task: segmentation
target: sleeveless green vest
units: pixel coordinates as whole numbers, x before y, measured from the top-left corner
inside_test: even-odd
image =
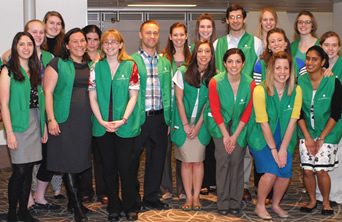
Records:
[[[245,75],[241,75],[240,83],[236,97],[236,101],[234,101],[234,95],[230,84],[226,72],[223,72],[213,77],[217,83],[217,92],[219,96],[220,100],[221,110],[221,114],[223,118],[226,127],[231,120],[232,122],[232,132],[234,133],[240,121],[241,117],[247,106],[251,98],[251,83],[253,79]],[[213,137],[217,138],[221,138],[222,134],[214,119],[211,114],[210,104],[208,100],[204,113],[204,122],[209,132]],[[246,139],[247,131],[247,127],[245,127],[240,134],[237,140],[238,144],[242,147],[245,147],[247,144],[247,137]]]
[[[276,88],[274,88],[275,91],[274,96],[268,96],[267,92],[265,88],[264,82],[255,87],[262,87],[264,90],[266,102],[266,109],[268,116],[268,122],[270,126],[273,135],[276,129],[279,120],[281,132],[281,140],[284,136],[289,122],[290,121],[294,105],[296,95],[297,85],[295,88],[291,96],[287,96],[287,88],[286,88],[282,97],[281,101],[279,101],[278,93],[276,92]],[[254,106],[252,112],[248,126],[248,143],[255,151],[259,151],[264,148],[267,144],[264,137],[260,124],[255,121],[255,117]],[[297,124],[287,149],[292,155],[297,141]]]
[[[257,56],[255,52],[254,40],[254,36],[250,35],[246,31],[238,43],[238,48],[242,50],[244,54],[246,59],[244,67],[242,71],[242,73],[244,73],[249,76],[252,77],[254,69],[255,64],[257,60]],[[217,42],[215,53],[216,68],[218,69],[218,72],[224,72],[225,68],[223,62],[223,57],[228,48],[227,36],[225,36],[218,39]]]
[[[300,38],[292,42],[290,46],[291,48],[291,52],[292,58],[295,58],[295,56],[297,52],[299,49],[299,44]],[[319,39],[317,39],[317,40],[314,45],[320,46],[319,45]]]
[[[42,57],[42,61],[45,68],[49,62],[53,59],[53,55],[49,52],[42,50],[41,49]]]
[[[339,55],[338,59],[332,69],[333,74],[337,77],[335,78],[338,78],[342,85],[342,57],[340,56]]]
[[[55,118],[58,123],[62,123],[66,121],[69,117],[70,105],[75,76],[75,69],[73,61],[69,58],[66,62],[61,58],[59,58],[58,65],[58,78],[55,89],[53,95],[53,102],[54,112]],[[90,68],[93,63],[94,62],[89,62],[89,66]]]
[[[303,102],[302,109],[307,129],[313,139],[318,138],[325,127],[330,117],[331,111],[331,107],[332,97],[335,90],[335,77],[331,76],[327,78],[322,78],[322,79],[314,97],[314,122],[315,128],[313,129],[311,125],[311,121],[310,112],[311,107],[312,95],[313,91],[311,81],[308,72],[298,78],[298,84],[301,86],[303,94]],[[340,119],[330,133],[326,137],[324,141],[325,143],[338,144],[342,134],[342,123],[341,119]],[[304,135],[302,133],[300,129],[298,134],[301,139],[304,139]]]
[[[12,128],[14,132],[23,132],[28,129],[29,123],[29,116],[31,88],[31,84],[27,74],[21,66],[21,71],[25,78],[25,81],[16,81],[11,74],[10,81],[10,90],[9,107],[11,120]],[[42,85],[38,85],[38,101],[40,113],[41,134],[43,138],[44,133],[45,115],[45,99],[43,90],[41,86]]]
[[[171,139],[174,144],[179,147],[183,145],[186,139],[186,134],[184,131],[183,125],[180,118],[176,100],[176,97],[174,97],[173,102],[173,110],[171,128],[172,128],[171,133]],[[198,89],[190,85],[184,81],[184,94],[183,101],[186,114],[189,125],[190,123],[192,114],[195,104],[198,93]],[[195,120],[195,124],[197,123],[199,118],[200,118],[201,112],[208,98],[208,88],[202,82],[199,92],[198,108]],[[210,136],[204,124],[202,124],[198,134],[199,141],[206,146],[210,141]],[[182,66],[177,69],[182,73],[184,80],[184,75],[187,69],[188,68],[184,66]]]
[[[162,101],[164,112],[164,118],[167,125],[169,126],[171,121],[171,65],[169,61],[165,58],[161,56],[158,56],[158,61],[157,65],[160,84],[162,96]],[[141,126],[145,121],[146,117],[145,112],[145,96],[146,90],[147,72],[145,64],[142,58],[138,51],[130,56],[135,60],[138,70],[140,77],[140,91],[138,101],[139,99],[139,110],[143,115],[141,119]]]
[[[98,104],[101,112],[102,118],[104,121],[108,121],[109,110],[110,94],[112,88],[112,92],[113,106],[112,108],[113,112],[113,121],[120,120],[123,116],[125,112],[128,102],[130,98],[129,91],[129,82],[131,78],[134,62],[129,60],[126,60],[121,63],[118,68],[112,82],[111,75],[111,71],[108,63],[106,57],[105,59],[96,63],[95,66],[96,91]],[[115,133],[119,136],[125,138],[134,137],[140,134],[140,120],[143,113],[139,113],[138,105],[138,101],[132,113],[128,119],[127,124],[121,126]],[[105,134],[106,130],[97,120],[94,115],[92,115],[93,129],[93,136],[102,136]]]

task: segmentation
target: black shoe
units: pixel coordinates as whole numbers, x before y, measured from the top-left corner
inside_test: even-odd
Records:
[[[2,219],[5,220],[6,220],[7,217],[7,221],[10,222],[18,222],[18,220],[16,212],[15,211],[12,213],[8,213],[5,218]]]
[[[323,208],[321,214],[324,215],[330,215],[334,214],[334,210],[325,210]]]
[[[128,221],[134,221],[138,220],[138,214],[135,212],[130,212],[126,214],[126,217]]]
[[[55,204],[47,202],[46,204],[41,204],[36,202],[34,205],[33,205],[35,209],[53,210],[57,210],[61,208],[60,205]]]
[[[220,215],[225,215],[223,216],[228,215],[229,211],[227,210],[219,210],[216,212]]]
[[[120,222],[122,219],[121,215],[119,214],[121,213],[111,213],[108,217],[108,222]]]
[[[311,208],[305,207],[301,207],[300,210],[301,212],[310,213],[316,208],[317,208],[317,202],[315,206]]]
[[[244,188],[243,196],[243,200],[247,202],[247,201],[251,201],[252,199],[251,195],[248,189],[246,188]]]
[[[159,201],[152,202],[144,200],[143,202],[143,206],[149,209],[155,209],[160,210],[169,209],[169,205],[158,200]]]
[[[23,215],[18,215],[18,219],[19,221],[30,222],[39,222],[39,220],[33,217],[32,216],[28,211],[27,213],[26,213]]]
[[[57,199],[66,199],[66,197],[62,194],[57,194],[59,195],[54,195],[54,198]]]
[[[229,209],[229,213],[233,214],[234,215],[239,215],[240,213],[240,209]]]

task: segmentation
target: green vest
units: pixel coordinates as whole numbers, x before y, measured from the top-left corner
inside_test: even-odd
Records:
[[[190,46],[190,52],[192,53],[195,47],[195,43],[192,43]]]
[[[174,97],[173,102],[173,107],[174,107],[172,115],[171,132],[171,140],[176,146],[181,147],[185,143],[186,137],[181,119],[179,115],[178,107],[177,106],[176,97]],[[186,114],[189,125],[191,120],[191,119],[196,100],[198,93],[198,88],[194,87],[190,85],[184,81],[184,92],[183,101]],[[199,92],[198,107],[195,120],[195,124],[197,123],[201,115],[202,110],[208,98],[208,89],[202,81],[202,83]],[[210,141],[210,136],[208,130],[203,123],[198,134],[199,141],[206,146]],[[184,74],[188,68],[186,66],[182,66],[177,69],[182,73],[184,80]]]
[[[164,118],[167,125],[169,126],[171,121],[171,65],[169,61],[165,58],[161,56],[158,56],[158,64],[157,62],[158,75],[160,82],[161,91],[162,95],[162,101],[164,112]],[[134,53],[130,56],[135,60],[138,70],[140,78],[140,91],[138,101],[139,99],[139,110],[143,115],[141,119],[141,126],[145,121],[146,117],[145,112],[145,96],[146,90],[147,72],[145,64],[139,52]]]
[[[254,36],[250,35],[246,31],[243,36],[241,38],[238,44],[238,48],[242,50],[244,54],[246,59],[244,67],[242,71],[242,73],[244,73],[251,77],[252,77],[254,69],[255,64],[257,60],[257,55],[255,51],[254,40]],[[228,49],[227,35],[223,37],[222,37],[217,40],[217,43],[215,53],[216,68],[218,69],[218,72],[225,72],[225,68],[223,62],[223,57],[225,53]]]
[[[2,61],[0,57],[0,67],[2,65]]]
[[[251,83],[253,79],[245,75],[241,75],[240,83],[236,97],[236,101],[234,101],[234,96],[233,91],[229,82],[226,72],[223,72],[213,77],[217,83],[217,91],[220,101],[220,109],[223,120],[226,127],[231,120],[232,122],[232,132],[234,133],[240,121],[241,117],[247,106],[251,98]],[[222,134],[213,117],[211,113],[210,105],[209,100],[204,112],[204,122],[209,132],[213,137],[217,138],[221,138]],[[240,134],[237,140],[238,144],[242,147],[245,147],[247,144],[247,137],[246,139],[247,131],[247,127],[245,127]]]
[[[338,59],[332,69],[333,74],[337,77],[335,78],[338,78],[342,85],[342,57],[340,56],[338,56]]]
[[[260,60],[262,73],[260,74],[262,74],[261,77],[261,81],[264,81],[266,78],[266,74],[267,68],[266,64],[264,60]],[[296,77],[298,78],[299,74],[299,70],[300,71],[297,63],[296,58],[293,57],[293,64]]]
[[[49,62],[53,59],[53,55],[49,52],[42,50],[41,49],[42,57],[42,61],[45,68]]]
[[[295,56],[298,50],[299,50],[299,46],[300,38],[292,42],[290,48],[291,46],[291,52],[292,58],[295,58]],[[319,45],[319,39],[317,39],[317,40],[314,45],[320,46]]]
[[[261,84],[255,87],[263,87],[265,95],[266,103],[266,109],[268,117],[268,122],[271,129],[273,136],[279,121],[280,125],[281,133],[281,140],[283,140],[284,135],[288,126],[289,121],[290,121],[294,105],[296,94],[297,86],[296,86],[291,96],[287,96],[287,88],[286,88],[282,97],[281,101],[279,101],[278,94],[275,87],[274,89],[275,91],[274,96],[268,96],[267,92],[265,88],[264,81]],[[260,124],[255,121],[255,117],[254,106],[252,112],[248,126],[248,131],[247,142],[255,151],[259,151],[264,148],[267,144],[264,137]],[[292,155],[297,141],[297,124],[287,149]]]
[[[311,81],[307,72],[298,78],[298,84],[301,86],[303,95],[303,102],[302,109],[307,129],[313,139],[318,138],[325,127],[330,117],[331,111],[331,107],[332,97],[334,93],[335,89],[335,77],[331,76],[327,78],[322,78],[322,79],[314,97],[314,124],[315,128],[313,129],[311,125],[311,120],[310,113],[312,97],[313,91]],[[342,123],[341,119],[340,119],[330,133],[326,137],[324,141],[325,143],[338,144],[342,134]],[[298,134],[301,139],[304,139],[304,135],[302,133],[300,129]]]
[[[129,89],[129,84],[133,68],[134,62],[129,60],[126,60],[120,63],[120,64],[112,81],[111,76],[111,71],[108,63],[106,57],[104,60],[100,61],[95,64],[95,73],[96,87],[97,99],[103,121],[108,121],[110,97],[110,93],[112,89],[113,106],[112,107],[113,115],[112,117],[113,121],[118,120],[122,118],[124,114],[129,100],[130,100]],[[141,130],[140,125],[140,121],[142,114],[141,112],[140,114],[137,103],[134,109],[128,120],[127,124],[121,126],[115,133],[119,136],[125,138],[134,137],[139,135]],[[92,115],[93,129],[93,136],[102,136],[105,134],[106,130],[97,120],[94,115]]]
[[[12,74],[10,81],[10,90],[9,107],[11,120],[12,128],[14,132],[23,132],[28,129],[29,123],[30,96],[31,94],[31,84],[28,76],[24,69],[21,66],[21,71],[25,78],[25,81],[16,81]],[[45,99],[43,90],[41,86],[42,85],[38,85],[38,101],[40,113],[41,132],[42,138],[44,134],[45,114]]]
[[[69,117],[70,105],[75,76],[75,69],[73,61],[69,58],[66,62],[61,58],[59,58],[58,65],[58,78],[53,95],[53,105],[55,118],[58,123],[62,123],[66,121]],[[89,62],[89,68],[94,62]]]

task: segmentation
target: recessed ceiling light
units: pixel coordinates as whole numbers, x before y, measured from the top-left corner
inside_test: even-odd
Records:
[[[131,7],[195,7],[198,5],[194,4],[129,4],[126,6]]]

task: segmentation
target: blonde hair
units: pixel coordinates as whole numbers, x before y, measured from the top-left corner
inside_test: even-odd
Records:
[[[108,39],[109,37],[113,37],[115,40],[116,41],[123,44],[121,48],[120,50],[119,48],[118,60],[120,63],[126,60],[128,60],[135,61],[126,53],[125,48],[125,42],[124,38],[120,32],[116,30],[108,30],[104,32],[101,38],[101,53],[100,60],[103,60],[106,56],[106,55],[103,49],[104,41]]]
[[[291,55],[286,52],[282,51],[273,54],[270,59],[267,66],[266,76],[265,87],[268,95],[270,96],[274,96],[274,73],[275,63],[277,59],[285,59],[289,62],[290,70],[290,76],[286,83],[287,91],[287,96],[291,96],[295,86],[296,80],[292,59]]]
[[[270,12],[273,16],[275,21],[275,25],[274,29],[277,25],[277,23],[278,19],[276,11],[272,8],[271,8],[265,7],[267,8],[263,8],[260,12],[259,17],[258,21],[259,19],[259,25],[258,23],[256,35],[257,37],[261,37],[262,35],[262,19],[265,12]]]
[[[39,20],[33,19],[35,20],[31,20],[26,23],[24,28],[24,32],[28,32],[29,28],[29,25],[32,23],[36,23],[34,22],[41,24],[43,28],[44,32],[44,35],[46,31],[45,30],[45,26],[43,22]]]

